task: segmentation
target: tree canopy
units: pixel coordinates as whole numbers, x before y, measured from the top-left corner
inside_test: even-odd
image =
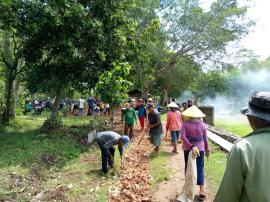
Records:
[[[201,91],[200,94],[210,93],[195,81],[211,81],[217,84],[219,79],[224,79],[214,71],[207,73],[203,70],[203,63],[210,60],[214,61],[225,52],[227,43],[241,39],[247,33],[252,22],[245,19],[246,7],[239,6],[236,0],[218,0],[213,3],[209,10],[204,10],[200,5],[199,0],[160,0],[97,1],[93,0],[87,1],[83,0],[73,1],[37,1],[5,0],[0,2],[0,27],[2,33],[6,32],[15,39],[12,45],[16,50],[14,58],[23,61],[21,70],[27,89],[32,93],[49,93],[57,96],[55,104],[55,114],[62,94],[67,89],[75,89],[81,92],[95,90],[104,100],[118,105],[126,96],[125,92],[130,88],[137,88],[146,94],[151,91],[155,94],[164,96],[176,96],[181,94],[184,90],[193,88],[194,92]],[[220,89],[214,88],[211,82],[204,86],[213,90],[221,91],[222,85]]]

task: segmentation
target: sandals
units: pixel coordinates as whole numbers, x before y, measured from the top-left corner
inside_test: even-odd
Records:
[[[198,201],[203,201],[208,197],[206,195],[202,194],[201,193],[198,197]]]

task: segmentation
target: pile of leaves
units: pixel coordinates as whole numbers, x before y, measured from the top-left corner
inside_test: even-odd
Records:
[[[125,155],[124,160],[124,166],[123,164],[119,173],[120,179],[120,183],[119,187],[113,187],[110,191],[110,202],[131,201],[153,201],[151,195],[150,186],[149,186],[152,178],[149,174],[148,164],[147,159],[151,151],[152,146],[151,146],[149,141],[146,138],[147,135],[145,135],[145,139],[138,145],[139,140],[143,133],[138,134],[138,137],[134,139],[131,144],[129,149]]]

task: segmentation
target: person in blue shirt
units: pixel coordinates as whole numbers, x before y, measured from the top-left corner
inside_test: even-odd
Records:
[[[138,116],[141,127],[141,130],[144,130],[144,126],[146,115],[146,109],[144,103],[143,105],[143,101],[142,99],[138,99],[138,104],[136,108],[136,109],[138,112]]]

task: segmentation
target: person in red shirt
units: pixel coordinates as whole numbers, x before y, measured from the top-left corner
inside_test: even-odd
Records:
[[[171,152],[177,153],[177,145],[181,129],[182,125],[182,118],[181,114],[179,110],[176,110],[180,107],[174,102],[172,102],[166,107],[169,107],[170,111],[167,114],[166,132],[165,138],[166,137],[167,137],[168,130],[170,131],[171,135],[171,141],[173,145],[173,151]]]

